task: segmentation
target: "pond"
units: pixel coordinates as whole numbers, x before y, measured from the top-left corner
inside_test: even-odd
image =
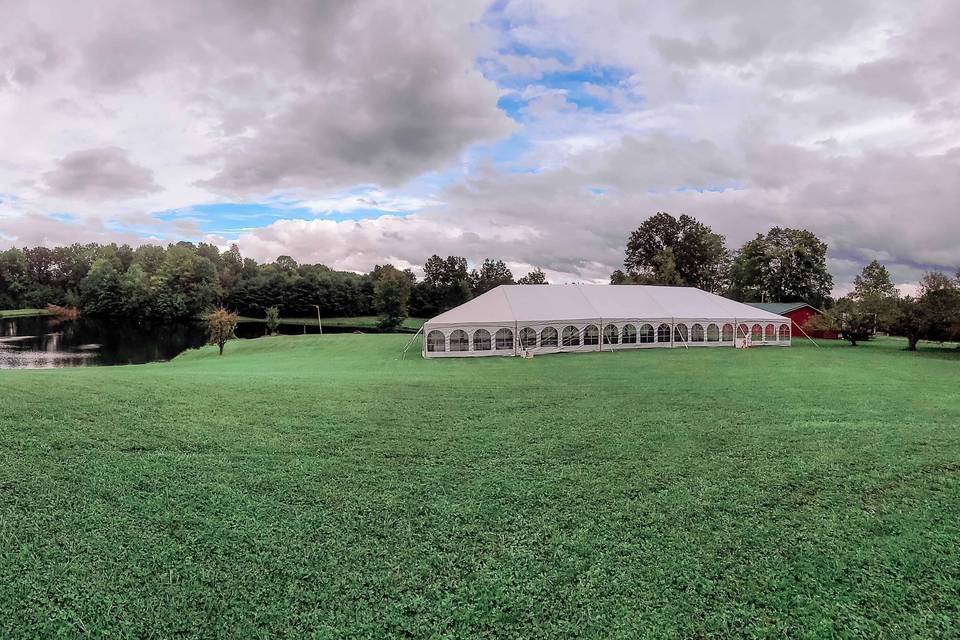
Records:
[[[75,320],[64,320],[50,316],[30,316],[13,318],[0,318],[0,369],[17,368],[44,368],[133,364],[170,360],[185,350],[202,346],[207,342],[206,325],[202,322],[152,323],[82,317]],[[237,338],[257,338],[264,335],[265,325],[261,323],[241,323],[236,330]],[[317,333],[317,326],[281,325],[280,334]],[[324,327],[326,333],[353,332],[353,327]]]

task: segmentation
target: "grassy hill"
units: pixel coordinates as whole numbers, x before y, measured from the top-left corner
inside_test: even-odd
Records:
[[[859,637],[956,636],[960,631],[960,356],[954,349],[906,353],[891,339],[859,347],[659,350],[536,357],[432,360],[398,356],[409,335],[344,335],[273,337],[229,343],[221,359],[211,347],[187,353],[168,364],[46,371],[0,371],[0,633],[0,637],[98,634],[106,629],[115,637],[267,636],[624,637],[838,636]]]
[[[340,317],[322,318],[322,327],[342,327],[362,329],[374,329],[378,327],[379,318],[375,316],[355,316],[351,317]],[[312,317],[293,317],[280,319],[280,324],[303,326],[302,325],[314,326],[318,324],[316,316]],[[405,318],[399,327],[400,331],[414,333],[421,328],[426,320],[421,318]],[[240,322],[247,322],[266,323],[265,319],[246,316],[240,316]]]
[[[42,316],[51,315],[51,312],[47,309],[38,309],[22,309],[0,310],[0,318],[15,318],[19,317]]]

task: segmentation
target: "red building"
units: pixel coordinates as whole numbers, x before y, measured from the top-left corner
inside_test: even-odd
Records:
[[[792,335],[795,340],[804,338],[804,332],[800,330],[812,316],[824,315],[822,311],[804,302],[792,302],[790,303],[747,303],[752,306],[763,310],[787,317],[792,320]],[[839,333],[835,330],[806,330],[806,334],[812,338],[827,339],[839,339]]]

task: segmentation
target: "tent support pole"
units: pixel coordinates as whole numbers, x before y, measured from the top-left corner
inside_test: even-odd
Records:
[[[414,341],[423,331],[424,325],[421,326],[411,339],[408,342],[404,348],[401,354],[401,359],[404,359],[406,352],[410,346]]]
[[[686,339],[683,338],[681,334],[681,341],[683,345],[686,349],[689,349]]]
[[[814,340],[804,331],[800,325],[797,325],[798,328],[804,336],[814,344],[817,348],[821,348],[819,344]],[[791,325],[794,324],[792,320],[791,321]],[[791,333],[791,338],[792,336],[792,331]]]

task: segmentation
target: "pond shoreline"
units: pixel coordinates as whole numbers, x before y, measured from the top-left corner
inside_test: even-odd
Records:
[[[185,351],[208,344],[207,323],[201,318],[177,321],[140,320],[86,316],[74,318],[58,316],[45,309],[24,309],[12,311],[0,311],[0,369],[30,369],[137,364],[172,360]],[[383,332],[376,327],[377,318],[373,316],[322,319],[323,333],[414,334],[422,324],[423,320],[408,320],[397,332]],[[286,318],[281,320],[277,333],[284,335],[316,334],[320,332],[316,318]],[[240,339],[256,339],[266,336],[265,319],[243,317],[234,334]]]

